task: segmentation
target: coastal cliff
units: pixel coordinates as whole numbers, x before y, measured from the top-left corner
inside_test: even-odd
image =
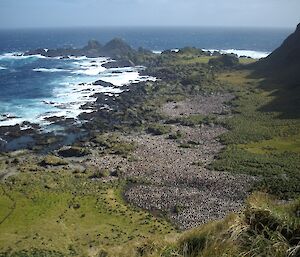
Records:
[[[252,77],[263,78],[265,82],[261,83],[261,88],[273,93],[272,94],[277,97],[260,109],[263,111],[277,111],[281,113],[279,117],[286,118],[300,118],[300,111],[299,113],[300,105],[300,62],[300,24],[298,24],[297,28],[291,35],[286,38],[280,47],[273,51],[270,55],[247,67],[253,69],[254,71],[251,75]]]
[[[261,60],[254,65],[254,67],[260,74],[276,78],[274,79],[279,79],[283,81],[295,84],[300,82],[300,72],[299,74],[300,66],[300,24],[298,24],[296,30],[289,36],[284,41],[281,46],[274,51],[267,57]]]

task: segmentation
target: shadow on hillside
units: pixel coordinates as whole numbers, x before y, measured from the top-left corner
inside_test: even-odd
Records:
[[[293,78],[287,74],[283,74],[277,73],[276,75],[269,73],[270,74],[255,70],[247,77],[253,79],[258,79],[265,78],[260,83],[258,87],[262,89],[273,93],[270,95],[274,96],[274,100],[268,104],[259,109],[260,111],[267,112],[278,112],[281,114],[277,117],[284,119],[300,119],[300,82],[298,78]],[[300,69],[299,74],[300,76]]]

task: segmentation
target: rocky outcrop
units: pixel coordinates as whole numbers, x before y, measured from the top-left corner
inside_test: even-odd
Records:
[[[208,52],[206,52],[201,49],[193,47],[183,47],[185,48],[179,49],[178,53],[181,54],[183,54],[188,55],[188,54],[196,56],[198,55],[199,56],[210,56],[210,53]]]
[[[239,64],[239,60],[237,56],[235,55],[229,54],[225,54],[220,56],[216,58],[214,58],[209,60],[209,65],[218,68],[231,68],[236,66]]]
[[[65,147],[59,150],[58,151],[58,155],[64,157],[80,157],[85,156],[91,153],[88,151],[90,150],[86,150],[88,149],[72,146],[74,147]]]
[[[119,38],[115,38],[107,43],[103,48],[103,52],[107,55],[109,56],[117,59],[124,58],[124,56],[129,56],[136,53],[136,51],[134,50],[126,43],[121,39]]]
[[[89,44],[85,47],[83,48],[88,50],[91,49],[101,49],[103,46],[96,40],[91,40],[87,43]]]
[[[102,81],[104,80],[98,80],[94,82],[93,85],[97,85],[105,87],[115,87],[115,85],[111,84],[113,83]]]
[[[26,52],[25,55],[37,55],[37,54],[48,57],[57,57],[80,56],[86,56],[91,58],[96,57],[111,57],[117,59],[124,59],[128,60],[132,56],[138,52],[121,39],[116,38],[108,42],[106,45],[102,46],[98,41],[94,40],[90,40],[86,46],[82,48],[74,49],[76,48],[65,48],[51,49],[49,50],[40,48]]]
[[[117,68],[132,67],[136,65],[132,61],[128,59],[129,60],[125,60],[113,61],[109,62],[103,65],[102,66],[108,69],[113,68]]]
[[[264,90],[273,91],[272,95],[274,98],[271,102],[260,109],[262,111],[278,112],[281,118],[300,118],[300,114],[299,110],[300,106],[300,72],[300,23],[294,33],[287,37],[279,48],[278,48],[265,58],[253,64],[246,66],[247,70],[249,67],[255,71],[251,74],[256,78],[264,78],[264,82],[260,85]]]

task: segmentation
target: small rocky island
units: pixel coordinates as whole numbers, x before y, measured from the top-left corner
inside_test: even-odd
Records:
[[[121,39],[116,38],[103,45],[95,40],[90,40],[86,46],[82,48],[70,48],[48,49],[43,49],[41,48],[26,52],[25,55],[41,55],[47,57],[55,57],[68,58],[72,56],[85,56],[89,58],[106,57],[111,58],[116,60],[114,62],[110,62],[104,65],[104,67],[109,68],[115,68],[135,66],[138,63],[136,63],[138,55],[154,55],[151,51],[140,48],[137,50],[134,49],[129,45]]]

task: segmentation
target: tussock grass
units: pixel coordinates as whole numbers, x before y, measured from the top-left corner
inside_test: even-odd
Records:
[[[164,124],[155,123],[157,124],[150,124],[147,129],[147,132],[153,135],[162,135],[170,133],[172,130],[171,126],[167,125],[162,125]]]
[[[238,214],[231,214],[222,220],[212,222],[186,232],[178,238],[172,240],[165,238],[147,240],[138,245],[131,245],[131,251],[129,255],[114,255],[121,256],[168,257],[178,256],[183,257],[218,257],[222,256],[239,257],[265,256],[274,257],[292,257],[299,256],[300,252],[299,242],[300,230],[300,217],[296,210],[299,210],[299,200],[292,202],[283,203],[268,194],[256,192],[249,197],[244,211]]]
[[[105,134],[100,134],[96,136],[91,140],[102,148],[103,152],[113,154],[119,155],[126,156],[132,152],[135,148],[136,147],[134,143],[124,140],[121,136],[116,133],[109,133]]]

